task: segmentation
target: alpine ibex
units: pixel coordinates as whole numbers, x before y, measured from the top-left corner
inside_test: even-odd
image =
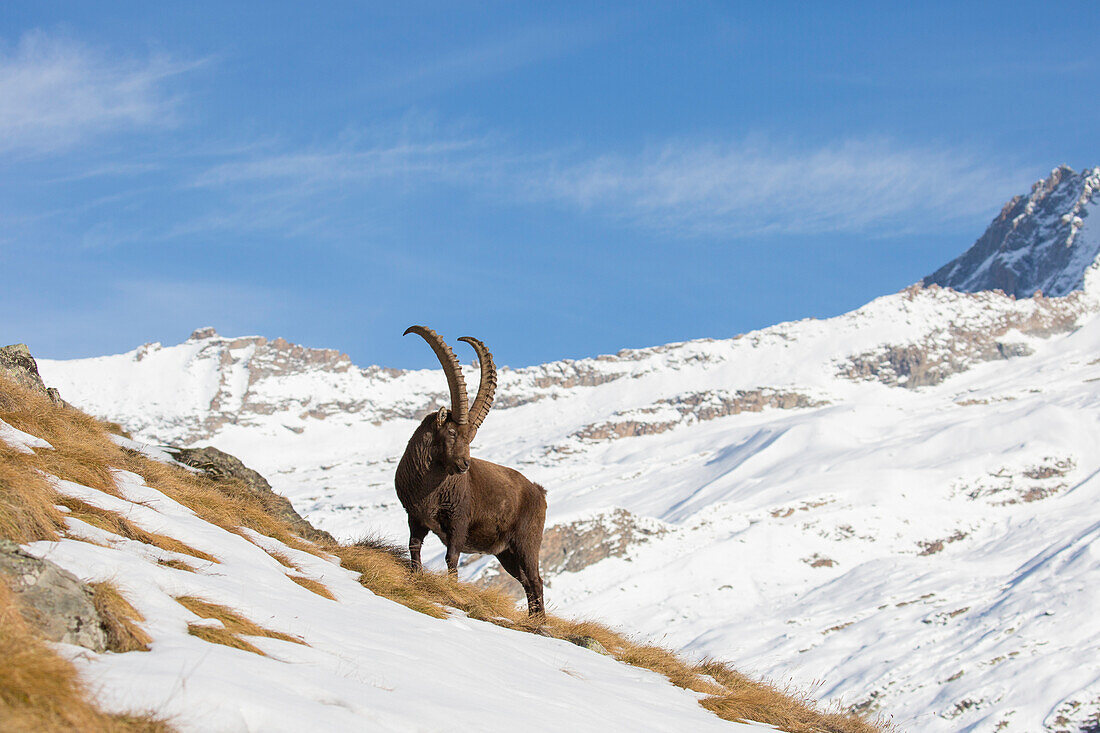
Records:
[[[412,435],[395,474],[396,493],[408,515],[410,535],[409,548],[413,571],[421,570],[421,544],[430,529],[446,545],[446,561],[449,573],[456,577],[461,552],[489,553],[495,555],[504,569],[519,581],[526,592],[529,616],[544,615],[543,586],[539,571],[539,554],[544,527],[546,505],[545,490],[513,469],[470,457],[470,444],[491,408],[497,383],[496,369],[491,354],[480,340],[462,337],[477,352],[481,374],[477,396],[470,408],[462,371],[454,352],[435,331],[421,326],[411,326],[403,334],[416,333],[429,343],[442,365],[450,391],[451,409],[444,407],[426,416]]]

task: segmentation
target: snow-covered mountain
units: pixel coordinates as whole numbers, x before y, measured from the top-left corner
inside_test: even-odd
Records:
[[[1100,168],[1087,169],[1079,173],[1064,165],[1053,170],[1049,178],[1036,182],[1028,196],[1017,196],[1008,202],[983,236],[965,253],[924,279],[924,285],[935,284],[967,292],[998,289],[1018,297],[1029,297],[1039,291],[1048,296],[1063,296],[1083,287],[1082,274],[1100,253],[1100,231],[1095,219],[1088,219],[1098,205],[1095,195],[1100,189]]]
[[[1100,546],[1094,508],[1100,496],[1100,318],[1100,235],[1088,229],[1100,170],[1079,174],[1060,167],[1026,199],[1014,199],[968,253],[918,285],[833,319],[793,321],[728,339],[694,341],[501,372],[497,405],[477,436],[475,455],[517,467],[550,491],[545,563],[551,609],[618,622],[695,654],[730,659],[740,667],[804,686],[824,677],[820,696],[892,715],[902,730],[1080,730],[1100,713]],[[46,381],[85,411],[120,422],[147,440],[217,445],[257,468],[315,524],[343,538],[375,530],[403,541],[406,518],[392,490],[392,472],[417,419],[448,398],[441,372],[356,367],[344,355],[256,337],[225,338],[205,328],[178,346],[147,345],[123,355],[39,364]],[[474,560],[462,573],[492,576],[495,560]]]

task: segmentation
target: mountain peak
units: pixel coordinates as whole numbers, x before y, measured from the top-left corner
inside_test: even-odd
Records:
[[[968,251],[922,280],[924,286],[935,284],[966,292],[998,289],[1017,297],[1030,297],[1040,292],[1048,296],[1062,296],[1084,288],[1085,272],[1093,266],[1100,251],[1100,225],[1088,223],[1088,218],[1100,204],[1100,167],[1077,172],[1064,164],[1052,170],[1049,176],[1036,182],[1027,196],[1017,196],[1008,202],[986,231]]]

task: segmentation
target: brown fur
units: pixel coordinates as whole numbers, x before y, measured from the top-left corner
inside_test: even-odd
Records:
[[[426,416],[411,438],[394,477],[397,494],[408,514],[410,531],[410,558],[414,571],[421,568],[420,551],[424,538],[430,530],[447,546],[447,570],[456,577],[460,553],[467,552],[494,554],[505,569],[522,584],[527,595],[529,616],[544,616],[543,589],[538,563],[546,510],[545,490],[512,469],[469,456],[469,442],[473,427],[454,423],[448,410],[444,409]]]

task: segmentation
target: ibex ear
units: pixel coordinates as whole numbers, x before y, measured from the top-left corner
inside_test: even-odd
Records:
[[[442,428],[446,422],[449,416],[449,410],[445,407],[441,407],[438,412],[436,416],[436,428]]]

